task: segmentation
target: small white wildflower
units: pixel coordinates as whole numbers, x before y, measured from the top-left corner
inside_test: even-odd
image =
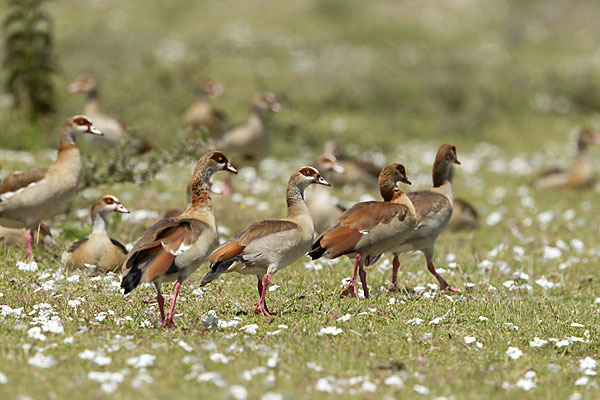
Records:
[[[584,386],[588,384],[589,382],[589,377],[587,376],[583,376],[575,381],[575,386]]]
[[[548,341],[535,336],[533,340],[529,342],[529,346],[532,347],[541,347],[546,344],[548,343]]]
[[[516,387],[523,389],[524,391],[528,391],[536,387],[536,384],[530,379],[522,378],[521,380],[520,378],[516,384]]]
[[[494,211],[487,216],[486,221],[487,225],[492,226],[496,225],[497,224],[502,221],[503,217],[501,213],[497,211]]]
[[[139,374],[132,379],[131,384],[132,387],[137,389],[141,388],[144,384],[151,384],[154,382],[153,378],[149,375],[142,371]]]
[[[80,280],[80,276],[78,274],[74,274],[74,275],[69,276],[66,280],[71,283],[76,282],[78,282]]]
[[[249,334],[254,335],[257,333],[258,325],[256,324],[250,324],[242,327],[239,330],[244,332],[245,333]]]
[[[553,364],[548,364],[546,368],[547,370],[548,371],[554,373],[558,372],[562,369],[561,368],[559,365]]]
[[[275,351],[267,361],[267,366],[270,368],[274,368],[278,365],[279,354],[276,352]]]
[[[179,340],[177,343],[183,350],[187,352],[191,352],[193,349],[191,346],[182,340]]]
[[[388,385],[389,386],[397,387],[401,388],[404,387],[404,382],[402,378],[398,375],[393,375],[388,377],[384,380],[384,384]]]
[[[314,362],[307,362],[306,364],[307,368],[311,369],[317,372],[321,372],[323,369],[322,367]]]
[[[509,347],[506,352],[506,355],[510,357],[511,359],[515,360],[520,358],[523,354],[523,352],[519,349],[516,347]]]
[[[226,364],[233,358],[228,357],[221,353],[214,353],[210,355],[210,360],[216,363],[219,363]]]
[[[283,400],[283,395],[279,393],[270,392],[266,392],[261,398],[261,400]]]
[[[562,251],[558,248],[553,247],[549,246],[544,246],[543,250],[544,250],[543,258],[546,260],[553,260],[561,257],[562,255]]]
[[[42,329],[38,326],[29,329],[27,333],[30,338],[42,341],[46,341],[47,340],[46,336],[42,333],[41,334]]]
[[[268,292],[273,292],[279,289],[280,288],[282,287],[278,285],[271,285],[273,286],[269,286],[268,290],[270,291]]]
[[[1,372],[0,373],[0,384],[6,384],[8,381],[7,377]]]
[[[476,338],[471,336],[466,336],[465,335],[464,340],[466,344],[470,344],[476,341]]]
[[[580,323],[574,323],[576,322],[570,324],[572,325],[569,326],[574,327],[585,327],[584,325]]]
[[[38,270],[38,266],[36,262],[35,261],[27,262],[20,262],[20,261],[16,263],[16,264],[19,270],[29,272],[37,272]]]
[[[351,318],[351,314],[348,314],[348,313],[343,316],[337,319],[337,321],[339,321],[343,322],[347,321]]]
[[[422,319],[418,318],[414,318],[407,321],[407,324],[412,325],[421,325],[424,321]]]
[[[434,319],[430,321],[428,325],[437,325],[443,321],[444,320],[440,317],[438,317],[434,318]]]
[[[567,346],[571,344],[571,341],[568,339],[563,339],[559,341],[554,345],[559,348]]]
[[[36,367],[41,368],[48,368],[52,367],[55,363],[55,359],[51,356],[47,356],[40,352],[37,352],[33,357],[29,358],[28,363],[29,364]]]
[[[596,369],[597,363],[597,361],[589,356],[586,356],[584,359],[580,360],[579,365],[580,363],[579,370],[581,371],[588,370],[592,370]]]
[[[328,326],[330,327],[323,328],[320,330],[318,334],[319,336],[326,335],[336,336],[344,332],[343,331],[343,330],[334,326]]]
[[[413,387],[414,391],[422,395],[428,395],[430,392],[428,388],[422,385],[416,384]]]
[[[244,400],[247,398],[248,394],[246,388],[240,385],[231,385],[228,391],[229,396],[230,396],[236,400]]]
[[[319,378],[315,386],[315,390],[323,392],[332,393],[334,392],[334,388],[327,378]]]
[[[477,318],[481,321],[487,321],[488,319],[488,318],[484,316],[480,316]]]

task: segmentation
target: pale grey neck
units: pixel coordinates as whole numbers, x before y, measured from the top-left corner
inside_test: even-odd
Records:
[[[92,233],[101,232],[106,232],[106,225],[105,214],[101,212],[95,212],[92,216],[93,224],[93,228]]]

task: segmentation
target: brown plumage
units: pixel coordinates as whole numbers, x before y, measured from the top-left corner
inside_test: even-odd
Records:
[[[49,167],[41,179],[35,180],[41,175],[40,171],[33,173],[26,171],[21,173],[22,179],[15,179],[14,182],[20,181],[25,182],[29,181],[28,185],[19,188],[17,184],[10,186],[18,190],[3,192],[0,196],[0,225],[13,228],[26,228],[26,236],[28,259],[33,260],[32,240],[34,231],[41,221],[53,215],[65,206],[75,194],[81,170],[81,163],[80,154],[76,144],[76,137],[83,133],[102,135],[100,131],[94,127],[89,119],[83,116],[75,116],[66,119],[60,127],[58,137],[58,153],[56,161]]]
[[[10,174],[2,183],[0,187],[0,194],[2,194],[10,192],[14,192],[31,184],[39,181],[44,178],[48,170],[49,169],[45,167],[41,167],[25,171],[16,171]]]
[[[582,128],[579,134],[577,143],[578,153],[575,165],[571,169],[557,168],[553,168],[538,175],[531,183],[534,188],[539,189],[558,187],[566,187],[572,189],[584,189],[592,186],[596,183],[596,178],[592,163],[587,152],[589,144],[600,144],[600,133],[587,128]]]
[[[381,167],[377,166],[370,162],[365,160],[355,158],[343,153],[340,143],[333,140],[326,141],[324,154],[331,155],[337,158],[339,165],[343,168],[344,173],[333,172],[330,176],[333,185],[338,186],[343,186],[347,185],[367,187],[376,187],[378,184],[378,178],[381,171]]]
[[[465,230],[468,231],[477,229],[479,226],[479,216],[475,208],[465,200],[457,197],[454,201],[451,218],[448,224],[448,228],[454,231],[461,231]]]
[[[249,225],[212,253],[209,258],[211,264],[210,269],[201,282],[201,287],[211,282],[223,273],[230,272],[236,272],[256,275],[258,279],[258,288],[260,299],[256,306],[255,313],[260,314],[271,315],[267,308],[265,297],[271,276],[281,269],[295,261],[309,250],[314,233],[314,228],[309,211],[304,200],[304,188],[313,183],[329,186],[316,169],[311,167],[302,167],[291,175],[286,192],[287,218],[280,220],[267,220]]]
[[[213,95],[217,97],[222,94],[223,88],[217,80],[210,78],[206,78],[198,88],[195,102],[187,109],[183,116],[183,125],[188,128],[193,129],[199,129],[206,128],[210,137],[216,140],[221,138],[223,134],[230,126],[228,119],[222,111],[216,109],[210,101],[208,96]]]
[[[91,211],[91,218],[93,225],[92,233],[88,237],[80,239],[74,243],[68,250],[64,252],[61,258],[62,263],[81,268],[87,264],[96,266],[98,272],[105,272],[114,271],[120,267],[125,260],[128,252],[124,246],[114,239],[110,238],[106,229],[106,221],[109,215],[114,212],[123,213],[130,213],[116,197],[111,195],[106,195],[96,200],[92,206]]]
[[[195,167],[191,184],[192,198],[190,204],[182,214],[174,218],[161,219],[156,224],[149,228],[135,244],[122,268],[122,279],[121,286],[126,294],[130,292],[142,282],[153,282],[157,290],[157,298],[162,320],[161,327],[176,327],[173,317],[177,297],[183,281],[199,267],[217,244],[217,233],[210,195],[210,178],[215,172],[223,170],[238,173],[221,152],[211,151],[201,156]],[[171,308],[165,315],[164,311],[164,299],[161,293],[162,282],[176,280]]]
[[[449,285],[436,271],[433,262],[434,246],[438,236],[447,225],[452,213],[453,205],[453,199],[452,186],[450,181],[452,172],[452,164],[460,164],[457,157],[455,145],[443,144],[439,149],[434,162],[432,172],[433,188],[429,190],[409,193],[408,196],[414,205],[417,213],[418,225],[408,238],[399,239],[392,252],[394,252],[392,284],[393,288],[397,288],[397,274],[399,266],[398,255],[403,252],[410,251],[421,251],[425,255],[429,271],[436,277],[442,290],[460,291]]]
[[[365,297],[369,297],[366,275],[363,266],[372,264],[385,252],[389,251],[396,244],[399,237],[408,237],[415,227],[417,218],[415,208],[407,195],[396,186],[397,182],[411,183],[406,177],[404,165],[392,163],[386,166],[380,174],[379,179],[380,192],[384,202],[373,201],[357,203],[344,212],[333,225],[318,237],[313,244],[311,250],[308,254],[314,259],[324,256],[331,259],[348,254],[355,254],[355,267],[353,276],[350,283],[344,293],[349,290],[352,295],[356,296],[356,276],[359,271]]]

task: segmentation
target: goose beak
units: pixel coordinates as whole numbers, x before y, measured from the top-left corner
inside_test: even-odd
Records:
[[[95,135],[103,136],[105,134],[98,129],[92,125],[89,125],[87,131],[85,132]]]
[[[279,112],[281,110],[281,106],[280,103],[276,102],[272,102],[270,105],[270,109],[274,112]]]
[[[238,172],[238,171],[232,164],[228,162],[226,165],[225,170],[234,174],[237,174]]]
[[[224,91],[224,87],[220,84],[214,84],[212,88],[212,92],[214,96],[218,97],[222,95]]]
[[[406,184],[410,185],[412,184],[410,180],[406,177],[402,177],[404,178],[400,179],[400,181]]]
[[[455,164],[460,165],[461,165],[461,162],[456,158],[454,161]]]
[[[326,186],[331,186],[331,184],[324,179],[321,175],[317,175],[317,176],[313,182],[319,184]]]
[[[122,213],[130,213],[130,211],[125,207],[121,204],[118,204],[115,210],[115,212]]]

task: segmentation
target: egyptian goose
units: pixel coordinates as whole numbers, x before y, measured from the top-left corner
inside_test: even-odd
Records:
[[[99,100],[98,87],[97,82],[94,76],[90,74],[81,74],[68,87],[69,93],[85,93],[87,97],[84,107],[84,114],[94,121],[95,126],[105,134],[102,138],[95,138],[94,140],[108,145],[112,147],[122,143],[128,137],[129,133],[127,127],[120,121],[112,117],[107,115],[102,111]],[[152,147],[148,141],[142,138],[132,138],[129,147],[137,153],[143,153],[149,151]]]
[[[448,229],[455,231],[471,231],[477,229],[479,225],[479,216],[477,211],[474,206],[470,204],[467,200],[460,198],[454,198],[453,207],[451,217],[448,223]],[[449,181],[452,183],[453,179],[453,166]]]
[[[380,174],[378,179],[383,202],[371,201],[358,203],[349,208],[334,224],[317,238],[308,254],[314,259],[325,257],[331,259],[346,255],[355,255],[355,263],[353,275],[348,286],[343,291],[343,295],[349,293],[357,297],[357,272],[359,272],[365,298],[369,297],[365,271],[362,267],[374,264],[382,254],[394,248],[398,241],[410,237],[416,225],[416,213],[415,208],[407,195],[395,185],[400,181],[409,185],[412,183],[407,179],[404,166],[396,163],[391,163],[386,166]]]
[[[79,134],[86,133],[102,136],[102,132],[95,128],[87,117],[81,116],[74,116],[65,120],[59,129],[58,140],[58,154],[57,159],[47,170],[44,175],[37,170],[21,172],[19,181],[28,185],[27,186],[11,185],[9,190],[0,192],[0,225],[16,228],[26,228],[25,235],[29,261],[33,261],[33,252],[32,247],[33,235],[32,231],[36,229],[41,221],[53,215],[66,205],[75,194],[82,168],[79,149],[76,144],[76,139]]]
[[[311,184],[330,185],[320,174],[318,170],[312,167],[303,167],[291,174],[286,191],[287,217],[281,220],[265,220],[249,225],[212,253],[209,258],[210,264],[210,271],[203,277],[201,287],[211,282],[223,273],[234,272],[257,275],[258,281],[258,289],[261,299],[256,303],[255,314],[262,313],[267,316],[271,316],[266,304],[266,292],[272,275],[301,257],[309,250],[313,239],[314,231],[313,221],[304,199],[304,189]]]
[[[331,190],[321,185],[316,185],[312,190],[310,197],[306,202],[312,217],[315,230],[315,233],[320,234],[337,220],[346,209],[335,201],[331,195]],[[344,169],[337,161],[333,155],[322,155],[315,163],[316,168],[321,172],[327,180],[330,173],[344,173]]]
[[[174,308],[183,281],[199,267],[218,243],[214,216],[210,194],[210,179],[214,173],[224,170],[235,174],[237,171],[223,154],[217,151],[209,151],[200,157],[196,164],[192,179],[192,199],[186,210],[178,217],[161,219],[144,233],[134,246],[123,265],[121,286],[126,294],[130,292],[141,283],[153,282],[157,290],[157,298],[162,321],[161,327],[176,328],[174,320]],[[162,282],[175,281],[172,304],[165,316],[164,307],[164,299],[161,293]]]
[[[336,157],[339,164],[344,168],[344,174],[332,173],[330,178],[333,185],[338,186],[343,186],[348,185],[366,188],[377,187],[378,183],[378,178],[381,171],[381,168],[368,161],[351,157],[343,153],[341,147],[340,143],[334,140],[328,140],[325,145],[325,149],[324,153]]]
[[[532,186],[537,189],[541,189],[554,187],[563,186],[573,189],[579,189],[589,187],[595,183],[595,175],[591,161],[588,156],[587,149],[589,144],[600,144],[600,133],[584,127],[580,132],[577,143],[578,151],[578,155],[576,165],[571,169],[567,169],[555,168],[544,172],[538,175],[532,182]]]
[[[452,163],[460,165],[454,145],[445,144],[439,147],[432,169],[433,189],[409,193],[408,196],[416,208],[418,224],[415,229],[408,238],[399,238],[394,249],[392,285],[393,290],[397,288],[397,274],[399,266],[398,254],[409,251],[420,251],[425,255],[429,271],[436,277],[442,290],[446,290],[459,292],[459,290],[451,286],[436,272],[433,260],[435,242],[440,234],[449,222],[452,212],[454,199],[452,191],[451,176]]]
[[[26,246],[25,234],[26,228],[11,228],[0,226],[0,244]],[[50,229],[46,224],[40,224],[37,229],[33,230],[33,242],[37,245],[41,245],[47,248],[56,250],[59,246],[52,236]]]
[[[210,137],[215,140],[221,138],[223,134],[229,126],[228,120],[224,113],[216,109],[209,100],[210,95],[217,97],[223,93],[223,86],[217,81],[211,78],[206,78],[197,90],[196,99],[194,103],[187,109],[183,116],[183,124],[185,127],[197,130],[197,129],[206,128]]]
[[[115,196],[107,195],[96,200],[93,204],[91,210],[91,217],[93,225],[93,230],[89,237],[78,240],[66,251],[63,254],[61,258],[62,263],[79,267],[83,267],[87,264],[96,266],[99,272],[106,272],[113,271],[122,265],[127,256],[127,250],[121,243],[116,240],[109,237],[106,228],[106,220],[108,216],[114,212],[121,213],[129,213],[129,210],[126,209]]]

